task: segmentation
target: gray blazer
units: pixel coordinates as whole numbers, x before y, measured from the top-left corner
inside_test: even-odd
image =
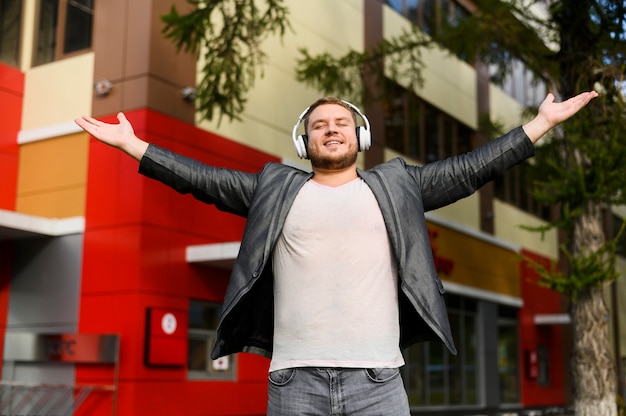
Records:
[[[233,268],[225,296],[217,330],[217,338],[212,354],[213,359],[241,351],[252,352],[271,357],[273,333],[273,294],[272,251],[297,193],[312,174],[279,163],[268,163],[259,173],[249,173],[206,165],[151,144],[140,163],[139,172],[164,183],[181,193],[189,193],[202,202],[216,205],[218,209],[247,218],[239,254]],[[436,272],[428,235],[424,213],[447,205],[470,195],[487,182],[505,173],[508,169],[534,155],[535,148],[522,129],[518,127],[505,135],[466,154],[421,166],[412,166],[397,158],[365,171],[358,170],[358,174],[370,187],[380,206],[398,266],[400,321],[400,347],[404,348],[419,341],[440,339],[452,353],[456,353],[443,296],[444,288]]]

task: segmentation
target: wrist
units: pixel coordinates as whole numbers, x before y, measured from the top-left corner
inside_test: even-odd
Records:
[[[121,150],[135,159],[139,161],[145,153],[148,147],[149,143],[146,142],[133,135],[130,139],[125,142],[120,148]]]
[[[540,138],[550,130],[553,126],[545,117],[539,114],[527,123],[522,126],[523,129],[529,138],[533,143],[537,142]]]

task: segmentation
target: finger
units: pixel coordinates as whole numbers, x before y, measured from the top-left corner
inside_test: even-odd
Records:
[[[96,119],[89,116],[84,115],[82,118],[84,120],[88,123],[95,126],[102,126],[104,123]]]
[[[87,120],[86,120],[84,116],[82,118],[78,118],[74,120],[75,123],[84,130],[91,128],[92,124]]]

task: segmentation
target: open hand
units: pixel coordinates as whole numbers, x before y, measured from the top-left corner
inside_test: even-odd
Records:
[[[101,142],[122,150],[139,161],[144,154],[148,144],[137,137],[131,124],[123,113],[119,112],[117,116],[119,123],[115,124],[103,122],[89,116],[83,116],[74,120],[76,124]]]
[[[550,92],[540,106],[536,117],[528,123],[523,126],[524,130],[530,139],[535,142],[551,129],[557,125],[563,122],[571,117],[584,107],[594,98],[598,96],[597,91],[590,91],[581,93],[569,99],[562,102],[555,102],[555,96]]]

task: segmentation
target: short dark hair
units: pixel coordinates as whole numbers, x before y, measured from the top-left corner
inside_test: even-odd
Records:
[[[349,110],[356,125],[357,121],[357,117],[356,112],[353,107],[344,101],[340,99],[335,97],[328,96],[320,98],[310,105],[305,115],[303,120],[304,124],[305,133],[308,133],[308,125],[310,114],[318,107],[322,105],[330,104],[334,104],[339,105]]]

